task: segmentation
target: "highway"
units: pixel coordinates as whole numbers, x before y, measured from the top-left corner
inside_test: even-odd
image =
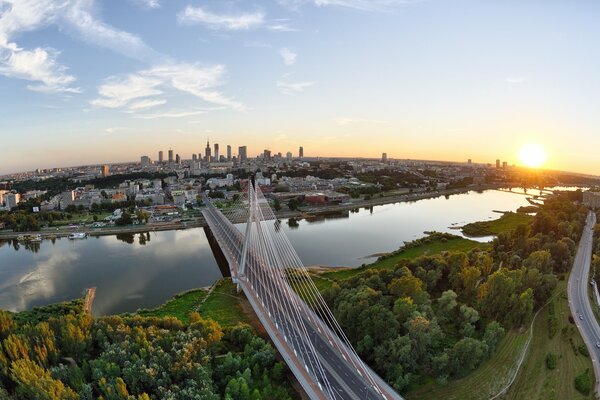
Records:
[[[364,366],[356,365],[349,350],[341,344],[339,339],[302,301],[293,291],[280,271],[268,267],[262,255],[251,249],[248,253],[246,276],[237,277],[237,262],[240,258],[243,241],[243,235],[228,221],[223,221],[210,206],[205,215],[207,222],[219,240],[221,248],[232,267],[232,276],[236,276],[238,281],[270,335],[281,352],[292,356],[290,366],[301,382],[306,371],[313,377],[308,379],[309,383],[315,383],[324,389],[328,386],[332,389],[334,398],[359,400],[364,399],[402,399],[372,371],[366,371]],[[326,381],[319,378],[320,374],[312,369],[321,364]],[[376,387],[364,377],[368,374],[375,377]],[[302,366],[309,366],[308,371]]]
[[[594,315],[588,294],[588,290],[590,282],[589,275],[592,257],[593,243],[593,231],[596,221],[596,217],[594,212],[590,212],[587,217],[586,222],[581,238],[575,258],[573,267],[569,277],[568,286],[568,292],[569,304],[572,315],[588,349],[592,360],[594,370],[596,385],[595,390],[597,399],[600,392],[600,327]]]

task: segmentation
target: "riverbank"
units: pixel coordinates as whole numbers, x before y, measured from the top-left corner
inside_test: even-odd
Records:
[[[275,212],[278,219],[292,218],[310,218],[343,212],[358,209],[403,202],[414,202],[420,200],[431,199],[439,197],[467,193],[471,191],[481,191],[497,189],[499,185],[479,185],[462,188],[419,193],[411,193],[387,195],[383,194],[369,199],[353,199],[343,204],[303,207],[299,210],[282,210]],[[180,230],[207,226],[206,221],[200,216],[194,219],[168,223],[147,224],[124,226],[115,226],[106,228],[76,227],[65,226],[61,227],[44,228],[40,231],[26,232],[15,232],[6,230],[0,231],[0,240],[16,239],[25,235],[41,235],[43,239],[49,239],[68,236],[74,232],[81,232],[86,233],[90,236],[100,236],[120,234],[131,234],[158,231]]]

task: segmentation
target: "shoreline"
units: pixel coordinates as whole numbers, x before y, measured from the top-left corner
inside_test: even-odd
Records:
[[[366,200],[362,199],[341,204],[307,207],[303,207],[302,211],[282,210],[275,212],[276,218],[298,218],[303,219],[357,209],[404,202],[411,202],[477,191],[496,190],[503,185],[489,184],[461,188],[419,193],[393,195],[373,198]],[[39,231],[24,232],[0,231],[0,240],[18,239],[19,236],[30,235],[41,235],[45,240],[61,237],[66,237],[70,234],[76,232],[86,233],[90,236],[100,236],[122,234],[130,234],[160,231],[180,230],[206,227],[207,225],[203,217],[199,217],[195,220],[171,223],[135,225],[122,227],[96,228],[46,228]]]

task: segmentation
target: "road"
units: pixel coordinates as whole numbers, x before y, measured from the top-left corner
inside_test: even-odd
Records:
[[[377,390],[365,378],[366,370],[361,366],[356,366],[349,360],[351,356],[348,349],[340,347],[339,338],[314,315],[292,290],[282,276],[266,266],[261,254],[249,250],[247,262],[247,274],[238,281],[270,335],[281,352],[295,355],[292,364],[301,363],[298,369],[290,365],[295,374],[304,374],[305,369],[302,365],[315,365],[315,356],[323,367],[327,382],[322,381],[314,374],[315,383],[322,387],[329,385],[333,390],[335,398],[353,400],[372,399],[402,399],[378,377],[373,377],[377,382]],[[228,222],[220,221],[217,216],[211,213],[206,213],[207,222],[213,227],[215,235],[219,237],[220,246],[228,259],[236,267],[243,244],[243,237],[237,229]],[[378,390],[389,394],[384,397]],[[233,276],[237,269],[232,267]],[[374,372],[369,371],[372,377]]]
[[[572,315],[588,349],[592,360],[594,370],[596,385],[595,390],[597,399],[600,392],[600,327],[594,315],[588,294],[589,282],[589,273],[591,264],[593,244],[593,231],[596,221],[595,213],[590,212],[587,218],[575,258],[573,268],[570,274],[568,284],[568,292],[569,304]]]

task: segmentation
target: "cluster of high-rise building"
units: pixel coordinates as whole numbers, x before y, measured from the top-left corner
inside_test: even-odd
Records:
[[[191,161],[195,163],[243,163],[248,161],[248,153],[247,146],[239,146],[237,155],[232,154],[232,145],[226,145],[226,151],[222,153],[218,143],[214,143],[212,148],[208,139],[204,150],[204,154],[200,153],[196,153],[192,154]],[[177,165],[181,164],[183,160],[179,154],[174,154],[173,149],[168,149],[168,158],[166,161],[162,149],[158,153],[158,157],[157,164],[162,164]],[[283,158],[282,152],[273,155],[270,149],[265,149],[258,158],[269,159],[276,157]],[[145,155],[140,157],[140,163],[142,167],[148,167],[154,164],[149,156]],[[298,158],[302,159],[304,156],[304,149],[300,145],[298,153]],[[291,152],[287,151],[285,158],[290,162],[293,157]],[[105,175],[103,168],[103,175],[108,176],[108,170]]]

